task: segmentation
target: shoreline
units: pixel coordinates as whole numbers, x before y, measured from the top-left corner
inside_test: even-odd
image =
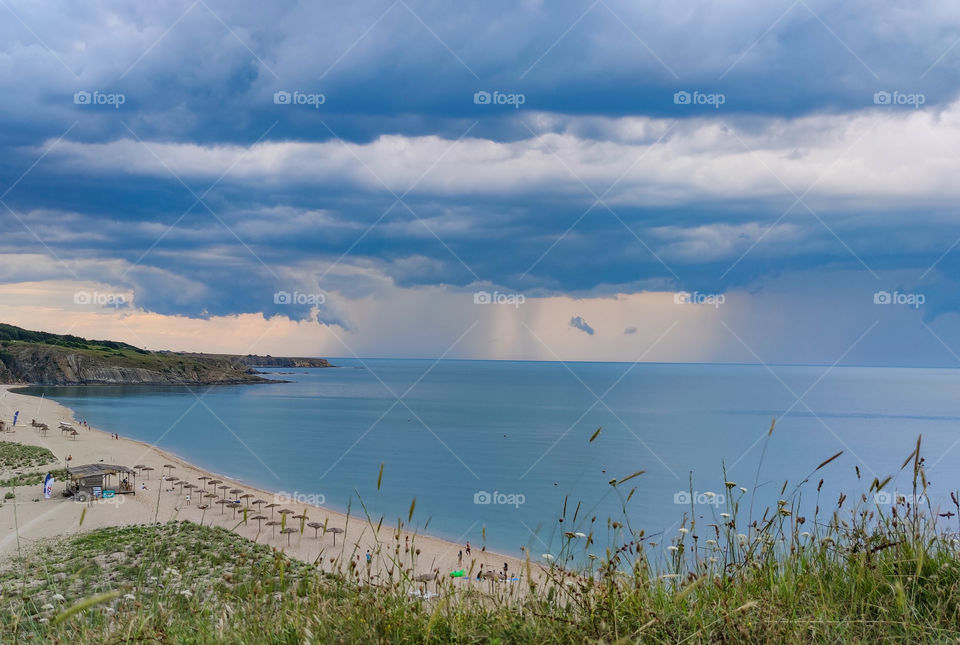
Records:
[[[151,523],[156,521],[183,520],[222,526],[252,540],[270,545],[300,560],[316,564],[324,571],[345,573],[364,564],[366,552],[370,551],[374,578],[400,568],[414,576],[433,573],[446,577],[451,571],[472,571],[467,588],[480,588],[471,583],[480,568],[500,572],[507,563],[510,577],[526,579],[527,561],[512,555],[482,550],[482,545],[474,545],[468,556],[464,544],[396,525],[403,519],[373,527],[361,510],[349,514],[334,509],[281,498],[278,492],[248,485],[240,479],[199,467],[186,458],[134,438],[113,439],[111,433],[78,424],[73,410],[53,400],[13,391],[30,385],[0,385],[0,418],[10,424],[15,409],[22,412],[14,431],[1,434],[0,440],[45,447],[55,454],[58,464],[23,470],[43,472],[64,466],[67,455],[72,456],[70,466],[100,462],[129,466],[142,463],[155,469],[145,477],[135,478],[136,495],[118,495],[114,502],[79,503],[61,496],[65,482],[56,481],[51,500],[42,499],[38,486],[18,487],[15,504],[5,502],[0,508],[0,524],[8,527],[11,533],[0,540],[0,556],[7,555],[14,545],[63,534],[107,526]],[[269,520],[281,519],[273,514],[282,506],[309,517],[290,521],[287,525],[298,529],[298,533],[285,536],[250,519],[257,512],[251,507],[246,524],[240,516],[212,503],[205,511],[198,508],[201,498],[195,491],[191,500],[176,483],[166,481],[164,464],[174,465],[171,476],[200,485],[199,476],[208,476],[280,507],[258,511]],[[298,527],[308,520],[344,530],[338,535]],[[60,421],[72,423],[80,435],[70,440],[55,430]],[[28,422],[32,417],[52,428],[46,437],[40,436]],[[539,570],[541,566],[531,562],[529,571]],[[462,565],[457,559],[462,550]],[[0,478],[12,476],[12,470]]]
[[[213,468],[207,468],[193,462],[190,458],[170,450],[157,447],[143,440],[126,437],[121,437],[120,441],[126,441],[143,447],[144,451],[149,450],[163,456],[169,461],[176,461],[182,463],[191,468],[227,482],[234,483],[248,491],[256,491],[274,498],[281,497],[285,491],[274,491],[265,486],[254,485],[237,476],[222,472]],[[105,384],[54,386],[36,385],[8,385],[0,384],[0,392],[6,391],[24,397],[30,400],[42,400],[37,396],[14,391],[15,388],[44,387],[94,387],[117,386]],[[285,505],[307,506],[318,509],[322,512],[331,513],[346,519],[348,514],[346,509],[328,505],[319,506],[315,504],[291,501]],[[452,546],[465,546],[456,542],[450,537],[429,533],[418,533],[414,531],[407,531],[411,536],[415,534],[444,542]],[[483,551],[493,557],[525,562],[521,555],[492,551]],[[71,415],[69,419],[75,419],[75,411],[71,408],[58,402],[54,399],[43,398],[42,401],[49,401],[61,407]],[[82,428],[105,435],[104,439],[110,441],[110,433],[91,426]],[[0,404],[0,419],[4,419],[9,422],[12,416],[3,417],[4,410]],[[17,427],[19,429],[25,417],[21,412],[21,417]],[[247,384],[239,384],[229,383],[224,386],[242,386]],[[169,384],[169,387],[182,388],[183,385]],[[350,517],[362,520],[359,515],[351,514]],[[136,384],[129,387],[135,387],[149,384]],[[278,383],[288,383],[291,381],[274,381]],[[5,439],[0,433],[0,441]],[[162,386],[150,385],[150,387],[164,387]],[[249,385],[259,385],[255,383]]]

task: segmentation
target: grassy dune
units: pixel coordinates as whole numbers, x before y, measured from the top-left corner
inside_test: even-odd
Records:
[[[750,498],[735,482],[723,482],[728,495],[722,523],[699,526],[688,521],[667,543],[656,545],[624,519],[597,523],[589,535],[569,533],[556,561],[578,551],[599,552],[598,540],[607,539],[610,547],[585,570],[549,569],[537,589],[510,595],[505,584],[493,581],[463,590],[445,579],[421,584],[397,571],[375,580],[358,565],[345,576],[331,576],[221,528],[182,523],[104,529],[43,544],[8,564],[0,576],[0,629],[5,641],[72,644],[134,641],[208,643],[376,642],[380,643],[585,642],[956,642],[960,637],[960,561],[957,534],[942,527],[960,508],[957,498],[945,518],[902,499],[890,506],[874,507],[872,497],[890,481],[872,481],[868,493],[852,500],[844,496],[809,517],[798,517],[795,493],[811,483],[837,455],[815,468],[800,487],[783,489],[783,500],[750,522],[741,506]],[[912,470],[915,496],[927,493],[919,442],[903,467]],[[630,478],[610,483],[625,502],[632,493],[623,487]],[[430,589],[440,597],[425,600],[415,595]]]

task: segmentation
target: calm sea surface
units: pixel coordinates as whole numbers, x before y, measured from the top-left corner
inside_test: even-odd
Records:
[[[826,477],[820,505],[832,509],[840,490],[852,495],[866,491],[874,476],[893,474],[896,490],[910,491],[910,474],[898,470],[921,433],[935,506],[960,484],[960,370],[726,365],[515,362],[339,359],[336,369],[267,370],[272,376],[293,383],[206,388],[150,387],[27,388],[29,394],[45,393],[97,427],[157,445],[210,470],[271,490],[322,499],[329,507],[361,513],[360,500],[375,521],[405,519],[415,497],[414,525],[455,541],[487,544],[489,548],[518,554],[527,546],[535,556],[558,549],[565,530],[589,532],[591,517],[596,517],[598,552],[605,548],[606,518],[621,519],[624,503],[609,481],[644,469],[645,473],[620,486],[623,498],[635,487],[625,510],[633,527],[673,535],[684,513],[692,511],[685,491],[694,490],[694,512],[710,521],[723,510],[702,493],[738,494],[740,485],[756,492],[755,511],[775,502],[786,479],[788,493],[821,462],[842,449],[843,455],[814,476],[801,494],[805,504],[814,504],[818,479]],[[774,416],[779,420],[761,461],[766,433]],[[723,465],[737,489],[724,488]],[[382,488],[376,489],[381,462],[384,466]],[[567,498],[566,521],[558,525]]]

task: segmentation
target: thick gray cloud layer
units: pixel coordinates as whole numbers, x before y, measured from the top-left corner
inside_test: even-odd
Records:
[[[840,5],[825,2],[769,3],[562,2],[476,3],[452,6],[403,1],[338,4],[174,3],[156,7],[132,3],[7,2],[0,11],[0,196],[0,254],[38,253],[52,260],[30,271],[10,261],[0,265],[2,282],[50,279],[96,281],[134,290],[139,306],[162,313],[201,316],[261,312],[306,316],[315,303],[284,305],[272,301],[276,290],[365,298],[390,284],[402,287],[502,287],[531,295],[603,296],[621,292],[759,290],[817,270],[863,275],[879,289],[921,289],[929,295],[922,314],[927,323],[960,307],[954,283],[960,224],[953,215],[960,148],[960,109],[956,95],[960,9],[939,3]],[[355,325],[330,300],[312,313],[323,324]],[[823,284],[838,293],[851,284]]]

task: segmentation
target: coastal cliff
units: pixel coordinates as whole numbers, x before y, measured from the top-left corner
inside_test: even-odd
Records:
[[[278,381],[260,377],[252,366],[329,367],[329,363],[322,359],[282,358],[165,352],[153,352],[120,342],[89,340],[74,336],[31,331],[0,323],[0,383],[12,384],[63,385],[190,385],[268,383]]]
[[[266,368],[325,368],[334,367],[326,359],[303,357],[278,357],[258,355],[201,354],[197,353],[182,353],[181,355],[203,361],[212,360],[226,360],[253,368],[261,367]]]

